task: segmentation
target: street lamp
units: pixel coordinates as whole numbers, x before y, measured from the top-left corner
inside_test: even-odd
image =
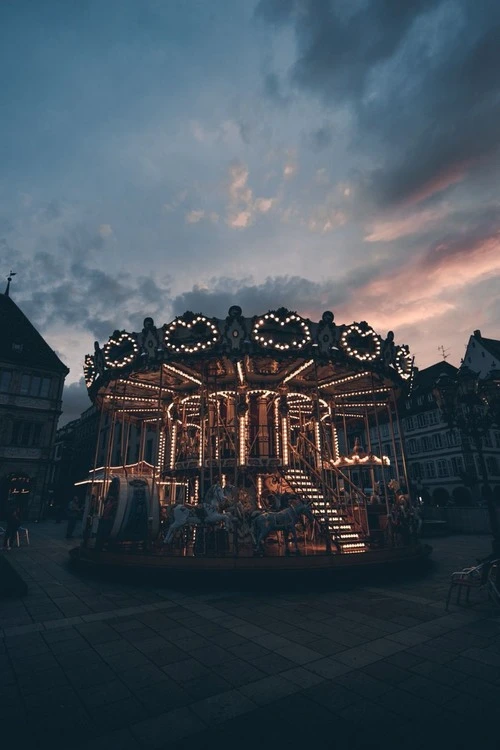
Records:
[[[471,440],[478,457],[484,495],[486,499],[493,542],[493,553],[500,556],[500,528],[492,491],[488,479],[488,473],[483,448],[483,441],[492,426],[499,423],[500,381],[493,372],[487,379],[481,379],[470,368],[461,367],[455,379],[444,373],[440,375],[433,389],[433,395],[437,405],[450,429],[456,428],[465,436]]]

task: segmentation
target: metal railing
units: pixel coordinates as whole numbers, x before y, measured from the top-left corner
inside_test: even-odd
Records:
[[[303,436],[303,440],[309,452],[309,456],[315,458],[315,465],[297,450],[295,446],[289,444],[290,459],[288,468],[298,469],[304,472],[317,488],[321,488],[324,499],[334,507],[346,513],[358,532],[366,537],[369,533],[367,510],[368,497],[341,471],[337,467],[329,466],[327,470],[330,470],[350,488],[351,492],[346,494],[344,498],[340,496],[337,488],[328,481],[323,464],[323,458],[320,451],[307,437]]]

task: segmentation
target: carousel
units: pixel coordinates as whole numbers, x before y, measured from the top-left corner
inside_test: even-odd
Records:
[[[412,386],[412,358],[406,345],[396,345],[392,331],[384,339],[365,322],[337,325],[328,310],[317,323],[284,308],[245,318],[240,307],[232,306],[224,320],[189,311],[157,329],[152,318],[145,318],[141,332],[115,331],[101,348],[97,341],[85,360],[84,373],[89,395],[101,411],[94,465],[83,485],[86,495],[83,544],[70,553],[74,560],[87,565],[158,568],[180,571],[330,570],[336,568],[417,561],[430,551],[418,541],[419,510],[405,490],[408,486],[397,406],[399,397]]]

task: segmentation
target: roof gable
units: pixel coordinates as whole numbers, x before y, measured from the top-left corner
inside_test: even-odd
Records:
[[[11,298],[5,294],[0,294],[0,360],[21,366],[45,369],[67,374],[69,370]]]

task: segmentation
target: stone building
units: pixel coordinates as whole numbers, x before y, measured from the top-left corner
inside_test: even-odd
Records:
[[[442,373],[454,378],[459,370],[445,361],[441,361],[427,368],[416,372],[412,392],[400,405],[409,478],[414,492],[423,497],[424,501],[437,505],[455,504],[460,505],[475,505],[480,503],[480,480],[481,472],[478,455],[471,441],[458,429],[452,429],[443,421],[432,392],[436,382]],[[489,481],[496,499],[500,502],[500,427],[493,426],[484,439],[483,450],[488,472]],[[469,364],[466,353],[465,364]]]
[[[43,513],[43,508],[48,499],[52,452],[61,405],[64,380],[69,371],[9,295],[9,285],[4,294],[0,294],[0,518],[5,518],[6,511],[10,504],[19,504],[24,520],[37,520]]]

